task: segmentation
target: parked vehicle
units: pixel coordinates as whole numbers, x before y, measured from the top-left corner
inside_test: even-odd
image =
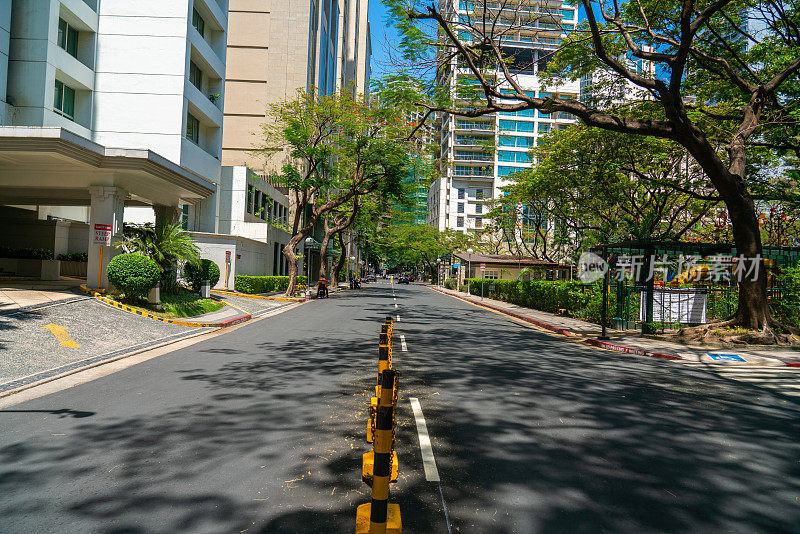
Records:
[[[401,284],[409,284],[410,282],[410,278],[406,275],[401,275],[398,280],[398,283]]]

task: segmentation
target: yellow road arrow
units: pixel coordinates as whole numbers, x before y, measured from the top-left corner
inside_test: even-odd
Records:
[[[79,346],[67,332],[65,328],[61,326],[52,323],[46,325],[41,328],[44,329],[49,329],[56,338],[60,343],[63,347],[79,348]]]

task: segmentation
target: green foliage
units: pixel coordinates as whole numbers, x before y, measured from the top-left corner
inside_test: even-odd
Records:
[[[115,256],[109,263],[107,267],[107,275],[110,282],[118,289],[124,293],[126,298],[133,299],[145,298],[150,290],[158,284],[161,273],[158,265],[154,260],[140,254],[129,253]]]
[[[783,321],[792,326],[800,327],[800,263],[794,266],[785,270],[779,277],[779,282],[783,289],[781,298],[773,300],[773,312]]]
[[[198,263],[190,262],[185,264],[183,273],[186,280],[195,292],[199,292],[204,280],[209,280],[210,284],[212,288],[216,285],[220,277],[220,268],[212,261],[208,259],[201,259]]]
[[[76,253],[62,254],[58,255],[57,259],[63,261],[88,262],[88,253],[82,252],[74,252]]]
[[[585,285],[577,281],[505,280],[495,280],[476,278],[469,281],[470,294],[481,295],[483,281],[483,296],[550,313],[559,313],[563,310],[566,315],[598,324],[601,322],[602,292],[600,284]],[[611,319],[614,302],[609,302],[609,319]]]
[[[192,239],[188,232],[184,231],[179,224],[162,224],[155,226],[149,223],[142,225],[125,225],[123,232],[123,240],[114,245],[128,252],[141,254],[153,259],[161,269],[162,292],[173,293],[178,290],[176,279],[177,275],[176,265],[178,261],[193,262],[199,261],[199,250]]]
[[[253,294],[266,293],[278,291],[285,291],[289,284],[289,276],[261,276],[235,275],[234,286],[235,290],[241,293]],[[297,282],[305,285],[307,276],[297,276]]]
[[[51,260],[55,257],[53,251],[44,249],[22,248],[16,248],[0,246],[0,257],[5,258],[28,259]]]
[[[444,287],[451,290],[455,290],[457,282],[455,278],[449,278],[444,281]]]

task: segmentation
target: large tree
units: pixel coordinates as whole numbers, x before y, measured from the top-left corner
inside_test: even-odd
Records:
[[[282,252],[288,263],[290,281],[285,295],[294,295],[297,272],[295,249],[310,233],[322,216],[352,203],[357,197],[366,195],[380,188],[385,184],[398,182],[408,164],[408,127],[398,112],[385,106],[369,105],[366,101],[339,94],[327,96],[302,92],[294,99],[270,107],[269,121],[264,127],[264,140],[256,151],[274,159],[280,154],[284,156],[280,173],[272,177],[273,181],[289,189],[292,205],[290,225],[291,237]]]
[[[800,63],[800,9],[795,1],[771,0],[580,0],[586,19],[559,48],[544,76],[545,83],[555,84],[566,79],[574,80],[601,71],[620,87],[633,87],[646,96],[650,105],[635,113],[620,113],[617,100],[584,101],[529,95],[518,82],[515,66],[506,43],[509,30],[537,27],[537,19],[553,19],[538,0],[500,1],[474,0],[471,17],[449,17],[447,5],[426,1],[386,0],[403,35],[402,47],[407,59],[432,61],[440,73],[451,71],[454,59],[476,85],[469,102],[448,101],[438,89],[417,102],[431,113],[444,112],[472,118],[496,112],[535,109],[570,112],[587,125],[625,134],[673,140],[685,148],[707,176],[726,207],[736,248],[748,268],[758,260],[758,276],[740,281],[737,313],[727,323],[763,331],[765,341],[776,339],[772,329],[781,327],[770,315],[766,295],[766,275],[761,261],[762,245],[757,214],[746,171],[749,151],[756,144],[783,150],[797,150],[798,100],[789,98],[797,92]],[[655,69],[638,69],[639,61],[649,62]],[[430,23],[435,30],[426,32],[420,25]]]
[[[541,252],[546,258],[555,251],[546,245],[550,240],[559,243],[566,254],[574,254],[585,244],[606,243],[622,240],[679,240],[703,221],[715,215],[713,209],[721,201],[697,164],[692,164],[685,149],[673,141],[644,136],[638,143],[631,143],[627,135],[578,124],[565,130],[550,133],[531,153],[537,162],[535,167],[514,174],[498,207],[488,216],[503,221],[502,214],[513,210],[515,228],[522,222],[520,243],[525,246],[531,241],[531,253]],[[523,206],[523,216],[518,216],[516,206]],[[568,237],[572,246],[566,246]]]

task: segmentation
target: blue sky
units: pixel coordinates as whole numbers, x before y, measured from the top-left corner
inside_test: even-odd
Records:
[[[369,18],[371,27],[373,54],[371,59],[372,63],[372,77],[379,78],[386,74],[390,70],[387,64],[388,59],[387,52],[387,46],[395,46],[399,39],[397,34],[393,27],[385,27],[386,15],[386,8],[382,5],[380,0],[369,0]]]

